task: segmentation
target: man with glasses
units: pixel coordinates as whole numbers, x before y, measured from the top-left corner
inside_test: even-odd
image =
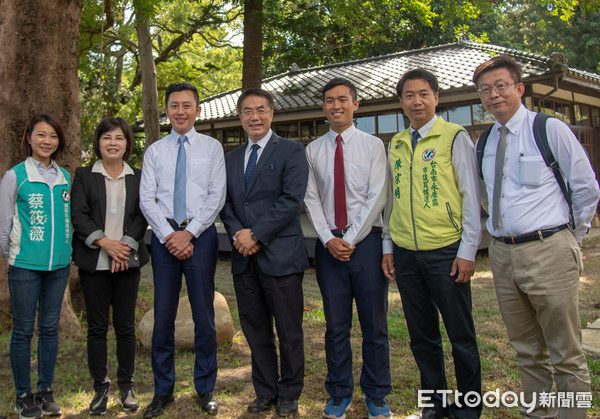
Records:
[[[396,283],[400,292],[410,338],[410,346],[421,375],[421,388],[430,400],[423,410],[410,418],[436,419],[448,416],[459,418],[479,418],[481,411],[481,367],[472,315],[470,279],[474,272],[474,262],[481,234],[479,187],[472,140],[462,126],[444,121],[434,113],[439,99],[437,78],[430,72],[419,68],[406,72],[400,79],[396,88],[403,113],[410,119],[410,127],[392,138],[389,147],[393,203],[384,248],[382,268],[387,277]],[[441,314],[452,348],[457,389],[461,393],[450,406],[445,393],[447,389],[439,314]]]
[[[268,411],[275,405],[277,414],[281,416],[295,415],[298,410],[298,399],[303,388],[304,360],[302,319],[304,306],[302,285],[303,273],[309,266],[299,215],[307,184],[308,168],[302,143],[282,138],[271,131],[274,103],[273,95],[262,89],[251,88],[243,92],[236,103],[242,125],[249,141],[226,155],[227,187],[226,201],[220,217],[232,242],[232,271],[241,325],[251,350],[252,358],[252,379],[257,398],[248,405],[248,413],[255,414]],[[273,319],[277,330],[281,366],[278,368]]]
[[[533,126],[536,113],[526,109],[520,101],[525,89],[521,79],[521,67],[511,57],[497,56],[479,65],[473,75],[473,81],[479,91],[483,105],[496,119],[483,150],[482,174],[485,185],[485,200],[490,201],[487,228],[493,237],[489,249],[490,261],[499,305],[511,344],[517,353],[522,385],[528,402],[537,401],[536,408],[526,417],[586,418],[588,409],[566,405],[557,409],[557,403],[544,404],[541,393],[559,391],[576,401],[576,393],[590,393],[590,377],[586,360],[581,348],[580,319],[578,309],[579,276],[583,268],[581,243],[595,213],[600,193],[593,169],[582,146],[566,124],[555,118],[548,119],[545,127],[549,146],[559,166],[562,175],[570,184],[574,227],[570,226],[570,209],[551,168],[546,165],[533,136]]]

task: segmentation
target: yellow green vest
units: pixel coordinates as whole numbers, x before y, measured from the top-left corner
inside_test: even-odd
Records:
[[[428,134],[418,142],[413,154],[411,143],[411,131],[407,129],[395,135],[390,142],[389,159],[393,176],[392,180],[394,204],[389,223],[390,232],[393,242],[399,247],[411,250],[431,250],[438,249],[453,243],[460,239],[462,232],[462,198],[459,192],[451,157],[453,141],[458,132],[465,130],[460,125],[449,123],[438,117]]]

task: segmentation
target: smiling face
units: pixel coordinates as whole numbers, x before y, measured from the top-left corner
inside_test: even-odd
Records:
[[[123,157],[127,149],[127,140],[121,128],[116,128],[103,134],[102,134],[99,140],[99,148],[102,160],[105,161],[123,162]]]
[[[507,68],[499,68],[485,72],[479,76],[477,88],[480,90],[486,88],[491,90],[485,94],[480,94],[481,100],[484,106],[496,119],[500,124],[505,125],[517,111],[521,105],[521,98],[525,89],[523,83],[516,83]],[[499,83],[511,83],[499,94],[495,88]]]
[[[165,111],[174,131],[181,135],[185,134],[193,128],[196,118],[200,115],[201,108],[196,101],[193,92],[190,90],[181,90],[183,91],[172,92],[169,96],[167,105]]]
[[[434,92],[429,83],[424,79],[411,79],[404,83],[402,94],[400,98],[400,105],[404,113],[409,119],[413,128],[417,130],[430,121],[435,115],[435,111],[439,98],[438,93]]]
[[[338,133],[342,133],[353,124],[353,116],[359,105],[359,101],[353,99],[351,92],[349,87],[344,85],[338,85],[325,92],[324,95],[323,109],[332,130]]]
[[[240,105],[239,112],[239,116],[244,130],[251,141],[256,142],[263,138],[270,130],[273,117],[273,109],[270,108],[268,100],[264,97],[256,95],[248,95]]]
[[[43,163],[48,167],[50,164],[52,154],[57,150],[59,143],[59,138],[54,128],[46,122],[42,121],[37,123],[34,127],[28,139],[28,141],[31,146],[32,151],[31,155],[35,160]]]

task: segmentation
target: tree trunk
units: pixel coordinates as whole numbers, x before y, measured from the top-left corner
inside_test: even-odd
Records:
[[[79,29],[83,0],[0,0],[0,50],[2,54],[0,62],[0,107],[2,114],[0,121],[0,130],[3,136],[2,152],[0,156],[0,174],[24,159],[20,151],[20,140],[29,119],[37,112],[47,112],[56,117],[63,126],[67,140],[66,148],[57,162],[72,173],[81,162],[80,121],[78,89],[78,55]],[[0,328],[6,326],[10,308],[5,261],[1,260],[0,268]],[[80,325],[72,311],[68,291],[65,296],[66,301],[61,319],[62,331],[79,330]]]
[[[146,147],[158,140],[160,136],[159,115],[159,109],[157,89],[156,70],[152,50],[152,42],[148,20],[141,9],[137,6],[137,2],[134,2],[136,17],[136,28],[138,39],[138,43],[142,81],[142,104],[144,124],[144,129],[146,141]]]
[[[260,88],[262,83],[262,46],[263,38],[262,34],[263,18],[263,0],[244,0],[244,31],[243,60],[242,91],[251,88]]]

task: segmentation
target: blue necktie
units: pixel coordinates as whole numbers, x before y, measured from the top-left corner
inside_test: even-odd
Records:
[[[258,156],[257,152],[260,147],[258,144],[253,144],[251,148],[252,148],[252,151],[249,157],[244,177],[244,181],[246,190],[248,189],[248,187],[252,174],[257,162]]]
[[[180,136],[178,140],[179,144],[176,167],[173,201],[174,215],[174,219],[179,226],[187,218],[186,205],[186,153],[184,144],[187,140],[187,136]]]
[[[412,132],[412,138],[411,142],[413,151],[418,143],[418,139],[420,138],[420,135],[418,131],[416,130]]]

